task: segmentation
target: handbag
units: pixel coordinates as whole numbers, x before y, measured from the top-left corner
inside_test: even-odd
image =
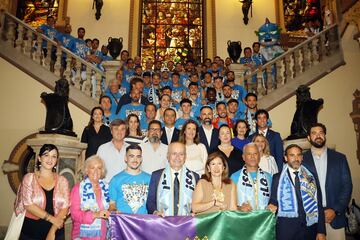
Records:
[[[12,217],[9,224],[6,235],[4,239],[5,240],[16,240],[19,238],[24,220],[25,216],[25,211],[24,213],[20,213],[17,217],[15,213],[15,211],[12,215]]]

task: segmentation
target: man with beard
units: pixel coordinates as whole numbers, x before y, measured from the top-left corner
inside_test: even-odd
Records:
[[[268,208],[274,212],[278,209],[276,229],[276,240],[282,240],[292,239],[295,240],[318,240],[325,239],[325,221],[321,198],[321,194],[319,182],[314,172],[302,165],[303,159],[302,152],[302,148],[295,144],[290,144],[285,151],[285,159],[287,163],[282,170],[282,171],[274,175],[271,190],[271,195]]]
[[[304,159],[303,163],[308,169],[316,174],[319,180],[322,194],[322,203],[324,207],[325,221],[326,225],[327,239],[332,240],[345,240],[345,230],[346,222],[345,211],[351,198],[352,188],[352,183],[351,176],[346,156],[336,151],[327,148],[326,143],[326,126],[320,123],[316,123],[311,125],[308,131],[308,139],[311,145],[311,149],[304,154]]]
[[[159,170],[157,169],[165,168],[167,160],[167,154],[168,146],[160,142],[160,138],[162,134],[161,126],[161,122],[157,120],[152,120],[149,124],[147,133],[148,141],[140,145],[142,149],[143,153],[143,157],[142,170],[150,174],[154,171]]]
[[[247,94],[247,93],[244,87],[240,85],[236,84],[235,83],[235,75],[233,71],[228,71],[226,75],[226,84],[230,86],[231,87],[233,91],[232,92],[232,98],[236,99],[240,102],[243,102],[245,97]]]
[[[203,106],[200,111],[200,115],[201,125],[199,129],[199,132],[200,142],[205,145],[208,153],[212,152],[216,150],[218,145],[219,145],[219,134],[218,129],[214,128],[212,124],[213,116],[213,111],[211,107],[209,106]]]
[[[228,125],[231,130],[233,125],[231,119],[228,117],[227,112],[227,107],[225,103],[223,102],[219,102],[216,104],[216,108],[217,116],[214,120],[213,122],[213,126],[217,129],[219,129],[219,127],[225,124]]]
[[[248,93],[245,98],[245,101],[246,107],[244,111],[245,119],[244,119],[248,124],[250,130],[249,135],[251,135],[256,132],[256,122],[255,115],[258,109],[257,106],[257,95],[253,93]],[[269,128],[270,127],[273,125],[269,117],[267,124]]]
[[[124,119],[126,119],[128,115],[132,113],[136,114],[139,118],[140,122],[143,117],[144,117],[143,114],[145,109],[145,105],[141,104],[140,101],[141,93],[137,88],[133,88],[130,93],[131,101],[131,103],[127,104],[122,106],[120,111],[118,115],[117,114],[117,118]]]

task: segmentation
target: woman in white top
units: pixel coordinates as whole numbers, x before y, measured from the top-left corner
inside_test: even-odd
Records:
[[[273,156],[270,155],[270,149],[268,140],[263,135],[259,134],[260,135],[255,135],[252,140],[257,146],[259,150],[261,158],[260,161],[259,166],[262,170],[267,172],[273,175],[277,173],[278,173],[278,168],[275,160]]]
[[[182,127],[179,138],[179,141],[185,144],[186,148],[186,157],[185,166],[189,169],[197,173],[201,176],[205,171],[205,165],[207,160],[208,154],[206,148],[204,144],[200,143],[199,138],[199,131],[197,123],[193,120],[189,119]]]

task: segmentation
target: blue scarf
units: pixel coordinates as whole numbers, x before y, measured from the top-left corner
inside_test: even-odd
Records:
[[[308,227],[318,222],[317,188],[316,183],[314,176],[303,165],[299,170],[300,189],[303,205],[306,215],[306,221]],[[284,165],[284,166],[280,176],[277,197],[279,201],[278,212],[278,216],[281,217],[294,218],[298,217],[298,207],[296,195],[295,188],[289,176],[288,171],[288,164]]]
[[[96,196],[89,178],[85,178],[84,180],[80,182],[80,186],[79,190],[80,194],[80,209],[83,211],[93,211],[91,212],[101,211],[97,203]],[[96,218],[92,224],[80,224],[80,237],[101,237],[101,218]],[[101,194],[102,194],[101,198],[104,209],[108,209],[110,199],[107,184],[103,180],[99,180],[99,184],[101,188]]]
[[[174,180],[169,166],[167,166],[163,171],[158,185],[157,194],[157,210],[164,211],[165,216],[174,216],[174,209],[173,202],[174,204],[173,184]],[[184,167],[181,171],[181,174],[179,179],[180,183],[179,196],[179,202],[178,215],[181,216],[188,215],[191,213],[192,195],[196,185],[195,175],[188,169]]]
[[[249,203],[253,210],[263,210],[267,207],[270,196],[270,180],[264,171],[260,168],[258,168],[257,175],[256,179],[252,179],[251,175],[247,172],[246,165],[240,171],[240,175],[237,184],[238,206],[240,206],[244,203]]]

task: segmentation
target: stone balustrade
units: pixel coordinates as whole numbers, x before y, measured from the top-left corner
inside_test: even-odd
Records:
[[[280,56],[265,64],[251,73],[244,76],[242,81],[249,92],[253,92],[257,94],[259,98],[261,98],[267,95],[276,89],[280,88],[310,70],[317,67],[322,62],[332,57],[336,53],[341,52],[340,42],[340,38],[337,25],[332,25],[319,33],[309,38],[295,47],[288,50]]]
[[[24,57],[32,59],[35,62],[46,69],[52,72],[58,77],[63,77],[69,80],[72,79],[71,83],[78,89],[88,96],[98,100],[104,89],[101,87],[106,85],[106,74],[93,64],[88,62],[39,32],[7,12],[1,10],[0,15],[1,30],[0,35],[1,39],[5,41],[8,47],[23,54]],[[46,43],[47,55],[44,54],[43,45],[44,40]],[[66,68],[63,68],[61,62],[65,56]],[[51,58],[52,52],[56,55],[56,59],[54,62]],[[120,65],[120,63],[114,65]]]

